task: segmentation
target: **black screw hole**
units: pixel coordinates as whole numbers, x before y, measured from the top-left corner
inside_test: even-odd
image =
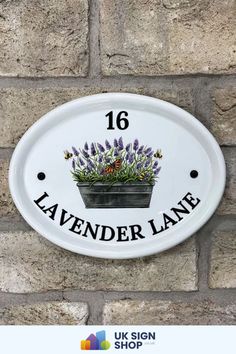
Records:
[[[194,170],[193,169],[190,173],[191,178],[197,178],[198,176],[198,171]]]
[[[44,180],[46,177],[45,173],[41,172],[39,172],[37,176],[38,179],[40,180]]]

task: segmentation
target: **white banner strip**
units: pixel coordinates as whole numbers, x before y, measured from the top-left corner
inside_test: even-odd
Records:
[[[0,352],[4,354],[54,354],[67,354],[83,353],[97,351],[104,351],[108,353],[119,353],[122,351],[127,353],[190,354],[210,353],[219,354],[225,353],[230,354],[234,354],[236,349],[235,341],[236,333],[236,326],[0,326]]]

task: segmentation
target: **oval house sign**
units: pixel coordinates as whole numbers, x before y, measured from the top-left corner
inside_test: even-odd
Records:
[[[174,105],[157,99],[138,95],[121,93],[109,93],[86,97],[69,102],[49,112],[33,125],[22,138],[15,150],[11,160],[9,178],[11,194],[18,209],[27,222],[39,233],[56,244],[69,250],[86,255],[107,258],[129,258],[143,256],[163,251],[183,241],[199,229],[213,214],[222,196],[225,183],[225,165],[222,153],[216,141],[203,125],[190,114]]]

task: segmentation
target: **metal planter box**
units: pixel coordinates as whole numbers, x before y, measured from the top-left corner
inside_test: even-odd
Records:
[[[86,208],[149,208],[150,203],[152,194],[153,186],[147,183],[141,182],[132,183],[128,184],[120,183],[116,183],[112,185],[108,184],[100,183],[96,183],[92,185],[88,183],[80,182],[77,185]]]

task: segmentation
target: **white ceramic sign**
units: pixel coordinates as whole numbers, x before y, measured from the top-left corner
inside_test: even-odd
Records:
[[[18,209],[27,222],[42,235],[56,244],[69,250],[86,255],[108,258],[129,258],[143,256],[163,251],[183,241],[198,230],[213,214],[223,194],[225,183],[225,165],[222,153],[216,141],[203,125],[190,114],[174,105],[157,99],[133,94],[111,93],[86,97],[69,102],[51,111],[35,123],[26,133],[16,147],[11,161],[9,177],[11,194]]]

